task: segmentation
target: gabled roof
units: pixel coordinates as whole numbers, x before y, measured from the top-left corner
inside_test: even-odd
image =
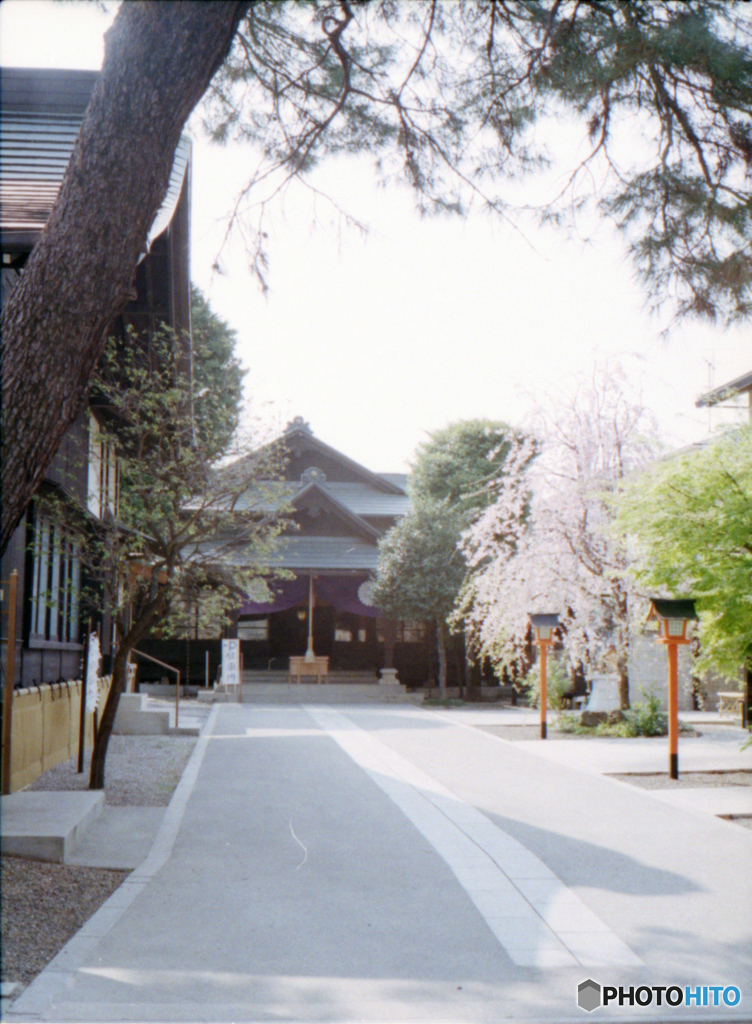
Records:
[[[297,479],[253,482],[251,470],[257,462],[255,456],[249,461],[242,459],[218,471],[229,476],[239,487],[243,485],[245,464],[249,467],[250,485],[233,506],[234,513],[272,511],[284,504],[300,511],[313,505],[332,514],[346,529],[346,536],[328,535],[327,523],[321,527],[321,533],[306,533],[305,522],[298,532],[281,536],[272,559],[274,565],[299,572],[343,574],[377,570],[379,553],[378,542],[384,532],[369,523],[367,517],[396,521],[409,512],[410,499],[401,483],[406,478],[398,474],[388,477],[373,473],[314,437],[310,428],[301,418],[296,418],[282,436],[270,444],[291,446],[292,461],[299,460]],[[249,555],[240,548],[221,556],[241,565]],[[329,479],[319,463],[346,479]],[[302,456],[311,452],[311,459]]]
[[[275,443],[281,443],[289,448],[293,448],[297,439],[302,442],[304,446],[302,450],[310,450],[315,451],[347,468],[352,473],[378,490],[387,493],[398,494],[403,493],[403,489],[384,475],[377,475],[345,455],[316,438],[309,426],[301,417],[296,417],[287,427],[281,438]]]
[[[289,536],[280,539],[278,552],[274,555],[274,564],[283,568],[300,571],[313,570],[336,572],[377,571],[379,551],[377,546],[352,538]]]
[[[750,372],[709,392],[701,396],[695,403],[698,408],[715,405],[734,397],[736,394],[746,392],[752,391],[752,372]]]
[[[378,540],[380,536],[379,532],[362,519],[350,511],[347,507],[337,500],[325,489],[318,482],[314,480],[302,488],[293,498],[291,503],[294,508],[302,510],[311,505],[311,497],[315,495],[319,502],[321,507],[325,508],[350,527],[356,532],[374,541]]]
[[[48,219],[57,197],[93,89],[99,72],[73,70],[0,68],[0,228],[3,250],[7,252],[28,252],[32,248]],[[168,227],[177,206],[191,152],[190,140],[182,137],[176,151],[167,194],[150,230],[147,246]]]

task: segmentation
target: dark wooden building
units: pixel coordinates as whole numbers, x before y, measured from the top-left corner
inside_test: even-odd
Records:
[[[269,583],[275,599],[259,601],[252,594],[238,607],[234,622],[224,635],[240,638],[244,669],[259,672],[287,673],[291,656],[306,655],[310,638],[315,656],[329,658],[330,678],[335,682],[342,673],[375,680],[383,667],[397,668],[399,681],[410,686],[423,686],[435,671],[435,645],[430,624],[419,621],[390,621],[370,600],[379,558],[378,540],[410,509],[406,474],[376,474],[315,437],[308,424],[296,417],[273,445],[282,449],[283,479],[255,481],[256,460],[251,455],[248,465],[249,486],[232,505],[240,531],[246,515],[259,515],[259,506],[288,509],[289,526],[280,539],[271,563],[286,573]],[[208,653],[211,678],[215,678],[220,658],[220,636],[197,631],[178,640],[152,639],[142,642],[139,648],[176,667],[193,683],[203,683]],[[253,552],[231,545],[231,529],[216,542],[221,557],[241,565],[253,560]],[[159,678],[160,672],[145,663],[138,668],[142,681]],[[244,459],[223,470],[237,476],[242,489]]]
[[[386,666],[397,668],[400,681],[415,685],[424,683],[428,673],[428,626],[423,622],[389,621],[370,599],[378,562],[378,541],[409,509],[405,474],[375,474],[315,437],[309,425],[299,417],[289,424],[281,440],[286,453],[284,483],[278,484],[280,495],[292,507],[291,528],[283,535],[274,563],[295,575],[293,579],[277,581],[273,587],[276,596],[273,605],[249,600],[238,609],[237,629],[246,668],[286,668],[291,655],[305,654],[310,631],[316,656],[328,656],[332,671],[376,672]]]
[[[2,253],[2,303],[10,294],[52,209],[96,79],[97,72],[3,68],[0,72],[0,246]],[[82,647],[81,570],[75,551],[63,545],[54,524],[32,503],[2,558],[0,576],[6,581],[14,568],[18,573],[17,617],[15,671],[16,685],[34,685],[79,677]],[[121,336],[127,324],[146,335],[162,322],[179,331],[190,330],[190,284],[189,261],[190,143],[185,139],[176,153],[168,194],[150,230],[148,253],[137,267],[135,282],[137,296],[108,331]],[[42,489],[60,488],[100,517],[117,503],[117,473],[114,455],[100,444],[95,410],[85,409],[67,435],[48,470]],[[7,616],[2,616],[2,655],[7,641]],[[112,638],[104,628],[103,649],[108,654]]]

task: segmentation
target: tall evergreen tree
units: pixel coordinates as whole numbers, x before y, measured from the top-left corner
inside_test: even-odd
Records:
[[[246,374],[235,354],[236,332],[212,310],[211,305],[199,289],[194,284],[191,289],[191,322],[194,357],[193,378],[196,423],[199,431],[209,430],[228,447],[240,421],[243,392],[243,379]],[[205,395],[211,395],[211,401],[202,401]]]
[[[411,512],[389,532],[381,543],[375,602],[392,616],[431,619],[436,627],[440,689],[446,688],[448,622],[465,580],[467,565],[461,546],[462,534],[478,517],[493,499],[494,488],[504,476],[509,456],[523,447],[523,434],[501,421],[472,420],[458,422],[434,433],[417,449],[409,485],[413,507]],[[515,473],[524,471],[525,460],[517,458]],[[534,445],[530,442],[526,448],[528,460],[534,454]]]

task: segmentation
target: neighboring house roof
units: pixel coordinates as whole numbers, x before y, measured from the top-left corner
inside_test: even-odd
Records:
[[[50,69],[0,68],[0,227],[4,252],[25,252],[31,249],[47,221],[54,205],[93,89],[99,72]],[[167,194],[149,232],[147,247],[169,225],[178,202],[190,156],[191,144],[187,138],[181,138],[175,155]]]
[[[409,475],[404,473],[397,474],[395,473],[380,473],[378,476],[402,490],[406,490],[409,478]]]
[[[702,395],[695,403],[698,408],[716,405],[731,398],[740,393],[748,392],[752,392],[752,372],[750,372],[713,390]]]

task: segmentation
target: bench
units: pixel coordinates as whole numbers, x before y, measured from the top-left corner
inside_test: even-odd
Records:
[[[575,688],[564,692],[562,695],[562,708],[576,710],[581,710],[588,700],[590,695],[585,689],[579,689]]]
[[[719,700],[718,707],[718,711],[719,715],[725,715],[734,716],[741,715],[745,696],[744,692],[736,691],[724,691],[717,694]]]
[[[289,663],[289,682],[301,683],[301,677],[308,676],[315,676],[317,684],[328,680],[329,664],[329,656],[317,656],[312,660],[306,660],[305,656],[291,656]]]

